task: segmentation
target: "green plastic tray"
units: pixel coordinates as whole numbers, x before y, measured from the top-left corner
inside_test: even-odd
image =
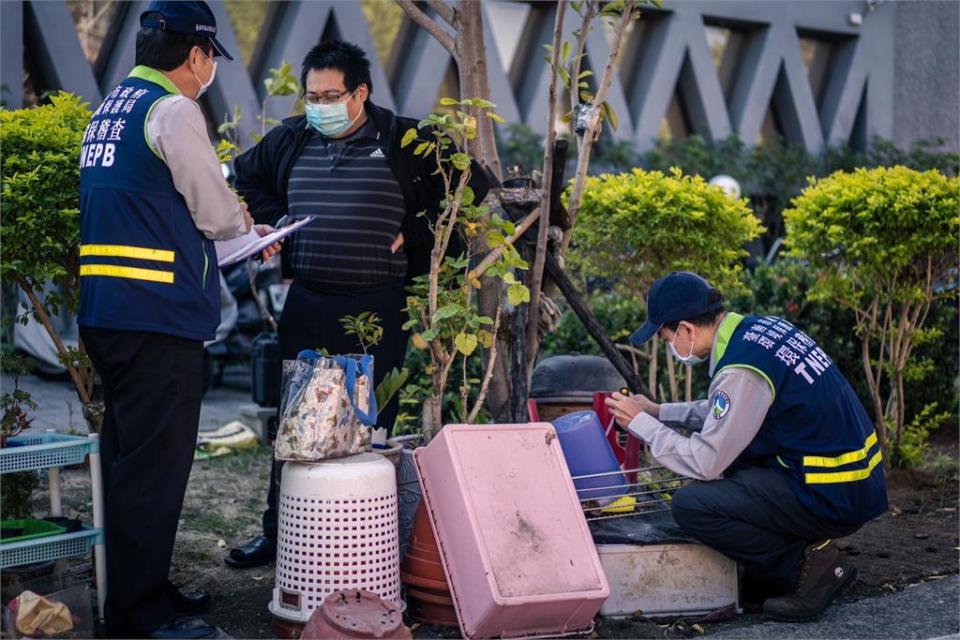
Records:
[[[0,521],[0,528],[5,529],[23,529],[23,533],[17,536],[1,539],[4,545],[54,535],[61,535],[67,532],[65,528],[48,521],[29,519],[17,519],[15,520],[6,520]]]

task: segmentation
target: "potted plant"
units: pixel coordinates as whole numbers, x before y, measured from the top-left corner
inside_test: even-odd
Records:
[[[384,330],[380,322],[379,316],[374,312],[367,311],[360,313],[356,316],[347,315],[340,318],[340,322],[346,335],[354,335],[364,354],[368,354],[370,348],[379,344],[384,336]],[[393,400],[408,378],[409,372],[406,368],[398,370],[395,366],[392,371],[387,373],[375,389],[376,402],[379,410],[383,411],[387,404]],[[387,440],[382,448],[378,451],[396,465],[403,445],[394,441]],[[378,444],[375,432],[374,437],[374,445]]]
[[[435,112],[405,133],[401,144],[405,147],[415,143],[414,154],[420,156],[432,155],[446,194],[440,205],[440,211],[430,225],[435,240],[427,273],[414,279],[407,301],[409,319],[403,328],[414,331],[413,346],[428,351],[430,383],[423,409],[421,432],[425,445],[444,425],[442,399],[455,366],[459,380],[458,421],[469,424],[476,420],[485,400],[498,355],[495,337],[499,329],[505,301],[514,306],[529,302],[529,289],[515,277],[514,270],[529,268],[512,244],[518,231],[514,224],[475,200],[475,194],[469,186],[472,158],[466,151],[468,141],[477,137],[478,119],[499,119],[489,101],[477,98],[461,100],[442,98],[441,105],[452,108],[447,112]],[[477,302],[481,274],[491,278],[499,298],[494,317],[481,314]],[[489,350],[479,379],[469,377],[468,360],[480,356],[480,348]],[[446,253],[455,234],[462,236],[466,249],[460,256],[450,257]],[[475,260],[481,251],[489,253],[478,266]]]

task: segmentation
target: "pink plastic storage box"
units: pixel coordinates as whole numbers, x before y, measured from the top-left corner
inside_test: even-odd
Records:
[[[435,531],[462,632],[466,638],[516,637],[540,635],[557,636],[590,631],[600,606],[611,593],[552,424],[545,423],[511,425],[447,425],[427,447],[416,449],[415,459],[427,509]]]

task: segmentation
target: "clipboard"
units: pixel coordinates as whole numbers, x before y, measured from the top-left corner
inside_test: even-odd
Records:
[[[256,230],[252,229],[245,234],[231,240],[215,242],[218,266],[221,268],[238,262],[256,254],[295,232],[315,219],[314,216],[308,216],[265,236],[259,236]]]

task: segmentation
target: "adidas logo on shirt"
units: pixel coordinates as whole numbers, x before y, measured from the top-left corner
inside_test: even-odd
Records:
[[[385,154],[383,152],[380,148],[376,148],[372,153],[370,153],[369,157],[374,158],[385,158]]]

